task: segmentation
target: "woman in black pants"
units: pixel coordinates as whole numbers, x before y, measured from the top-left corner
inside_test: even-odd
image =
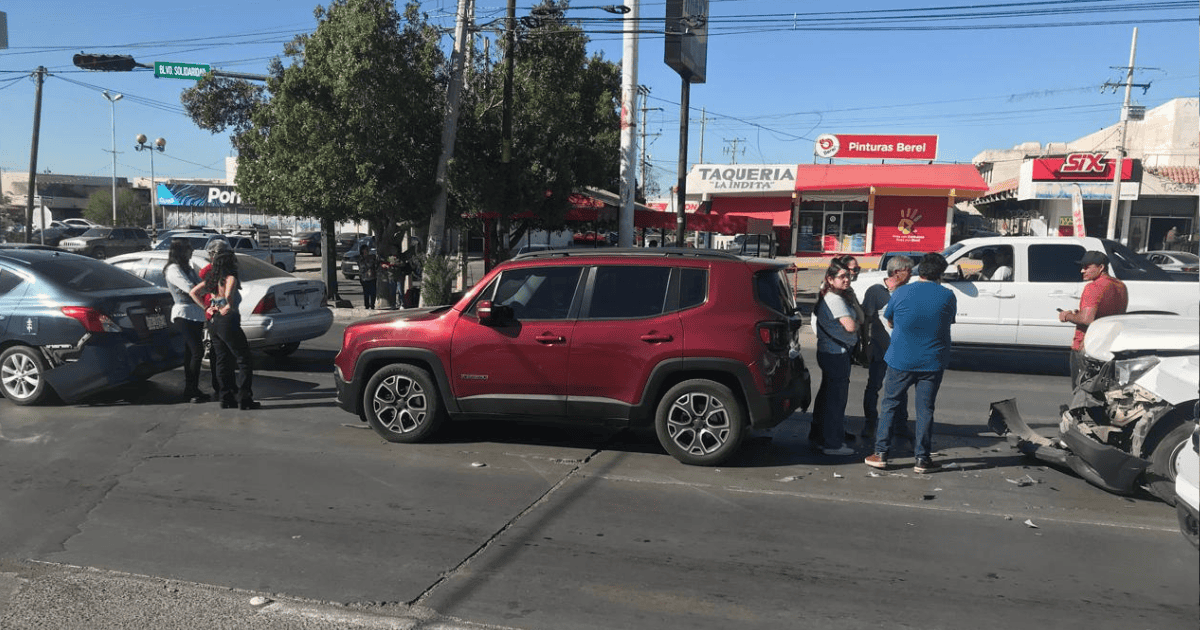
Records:
[[[222,251],[213,256],[211,268],[203,280],[192,289],[191,294],[200,303],[205,293],[211,295],[208,311],[211,317],[210,327],[219,383],[222,408],[258,409],[262,405],[252,398],[252,372],[249,346],[241,325],[239,310],[240,301],[240,285],[235,254],[230,251]],[[237,366],[237,380],[233,380],[235,362]]]
[[[195,403],[202,403],[210,400],[209,394],[202,393],[198,386],[203,352],[203,330],[205,323],[205,314],[203,306],[190,295],[190,289],[198,283],[199,279],[191,264],[192,248],[186,239],[172,239],[167,262],[164,268],[164,275],[174,302],[171,313],[171,320],[184,337],[186,344],[184,359],[184,374],[185,378],[184,397]]]

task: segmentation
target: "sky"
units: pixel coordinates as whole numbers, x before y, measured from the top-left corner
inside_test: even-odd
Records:
[[[1066,142],[1118,123],[1125,90],[1110,87],[1124,82],[1134,30],[1138,28],[1134,83],[1150,85],[1132,90],[1132,103],[1152,108],[1175,98],[1197,96],[1200,79],[1200,6],[1196,1],[1144,0],[950,0],[709,0],[707,78],[689,89],[688,164],[812,164],[815,138],[822,133],[938,135],[938,163],[968,163],[983,150],[1008,149],[1025,142]],[[295,34],[315,30],[312,0],[109,0],[103,3],[54,0],[0,0],[0,11],[7,14],[8,49],[0,49],[0,170],[29,173],[38,66],[49,70],[42,89],[37,171],[71,175],[112,176],[115,135],[117,176],[132,179],[151,176],[150,152],[134,150],[136,135],[166,138],[166,151],[154,154],[154,174],[160,178],[224,178],[226,157],[235,155],[227,136],[200,130],[185,114],[179,99],[190,80],[155,77],[153,71],[95,72],[74,67],[73,54],[129,54],[145,65],[158,61],[209,65],[224,71],[261,74]],[[682,80],[664,61],[665,1],[639,3],[637,80],[649,92],[638,104],[639,155],[646,152],[647,178],[665,193],[677,181]],[[621,17],[601,10],[601,5],[576,2],[567,13],[590,37],[589,49],[611,61],[622,61]],[[452,46],[455,1],[427,0],[420,5],[434,23],[445,28],[444,46]],[[476,24],[494,26],[505,17],[504,0],[476,0]],[[517,17],[529,15],[531,0],[517,0]],[[113,104],[102,92],[124,96]]]

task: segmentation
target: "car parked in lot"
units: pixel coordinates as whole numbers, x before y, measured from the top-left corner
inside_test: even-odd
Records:
[[[1014,447],[1031,456],[1071,468],[1091,483],[1114,493],[1127,494],[1141,486],[1170,505],[1176,505],[1177,458],[1190,445],[1200,387],[1200,317],[1142,313],[1102,317],[1089,326],[1083,345],[1085,365],[1078,384],[1062,414],[1058,437],[1048,438],[1034,433],[1021,419],[1013,401],[994,403],[989,425],[1001,435],[1011,432]]]
[[[52,246],[58,246],[63,240],[73,238],[81,235],[86,232],[89,228],[65,225],[60,226],[52,226],[42,230],[37,230],[32,233],[30,242]]]
[[[340,255],[349,251],[357,251],[357,244],[360,239],[371,236],[370,235],[356,232],[345,232],[336,234],[335,241],[335,246],[336,254]]]
[[[357,279],[360,274],[359,265],[360,251],[360,247],[364,245],[368,247],[370,253],[377,253],[375,242],[375,237],[368,235],[359,239],[349,248],[342,254],[340,265],[341,272],[346,279],[353,280]]]
[[[777,247],[774,238],[774,233],[768,234],[738,234],[726,247],[726,251],[745,256],[775,258]]]
[[[68,252],[85,255],[102,260],[110,256],[150,249],[151,239],[144,229],[124,227],[113,228],[103,227],[94,227],[78,236],[63,240],[59,243],[59,247]]]
[[[1175,283],[1165,272],[1119,242],[1091,237],[994,237],[962,240],[952,245],[943,253],[949,264],[943,279],[944,285],[954,291],[958,307],[951,333],[952,342],[957,349],[1061,350],[1065,353],[1070,348],[1075,326],[1058,320],[1058,309],[1077,309],[1085,284],[1078,263],[1085,251],[1100,251],[1107,255],[1111,274],[1125,283],[1128,293],[1128,312],[1153,311],[1193,316],[1200,316],[1200,283]],[[862,272],[853,284],[856,294],[863,295],[869,286],[882,281],[885,271]],[[985,273],[985,265],[990,259],[1005,262],[1012,271],[1005,276]]]
[[[287,356],[297,349],[302,341],[319,337],[327,332],[332,325],[333,315],[326,302],[326,288],[322,281],[299,278],[258,259],[244,254],[237,254],[242,300],[239,308],[241,324],[251,348],[261,349],[274,356]],[[166,287],[163,271],[169,251],[146,251],[112,258],[109,263],[158,286]],[[208,264],[207,252],[196,250],[192,259],[193,268],[198,272]]]
[[[799,353],[800,315],[785,274],[785,264],[699,249],[604,248],[560,250],[527,254],[497,266],[453,306],[413,309],[356,322],[347,327],[334,365],[339,405],[368,423],[379,435],[392,442],[417,442],[428,438],[446,419],[487,418],[654,427],[664,450],[685,464],[716,465],[733,456],[748,429],[772,427],[809,403],[809,374]]]
[[[1200,271],[1200,256],[1187,252],[1163,250],[1149,251],[1144,254],[1150,261],[1166,271],[1196,272]]]
[[[322,246],[321,239],[323,234],[319,231],[308,231],[306,232],[298,232],[292,236],[291,245],[293,251],[297,253],[307,253],[315,256],[320,255]]]
[[[183,365],[183,338],[173,334],[168,321],[173,301],[167,291],[103,262],[82,256],[39,247],[0,247],[0,392],[18,406],[45,402],[54,395],[70,404],[102,390],[146,378]]]

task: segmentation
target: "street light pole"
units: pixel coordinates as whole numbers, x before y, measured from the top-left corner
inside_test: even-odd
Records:
[[[116,155],[115,132],[115,102],[123,98],[123,94],[117,93],[111,94],[106,90],[101,93],[110,103],[112,107],[112,160],[113,164],[112,187],[112,213],[113,227],[117,227],[117,205],[116,182]]]
[[[143,134],[138,134],[135,139],[137,143],[134,148],[139,151],[146,150],[150,151],[151,169],[151,181],[150,185],[151,205],[151,228],[153,236],[157,238],[157,229],[158,225],[155,219],[156,215],[157,203],[156,182],[154,164],[154,155],[155,151],[161,152],[165,151],[166,140],[161,137],[157,138],[152,145],[146,144],[147,136]],[[162,216],[163,222],[163,226],[165,229],[165,215]]]

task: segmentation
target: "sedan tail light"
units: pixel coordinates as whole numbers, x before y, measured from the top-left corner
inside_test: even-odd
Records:
[[[269,313],[279,313],[274,292],[268,292],[258,303],[253,310],[252,313],[258,315]]]
[[[108,316],[93,308],[73,306],[67,306],[61,308],[62,313],[80,322],[88,332],[121,332],[121,328]]]

